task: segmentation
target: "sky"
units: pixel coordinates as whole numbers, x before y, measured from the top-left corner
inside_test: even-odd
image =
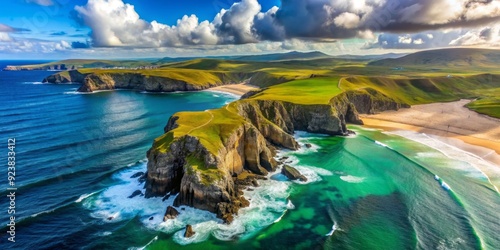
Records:
[[[424,49],[455,47],[475,47],[500,48],[500,0],[267,0],[192,0],[186,1],[156,0],[3,0],[0,12],[0,59],[133,58],[149,58],[195,56],[260,54],[293,51],[320,51],[332,55],[351,54],[358,55],[392,53],[406,53]]]

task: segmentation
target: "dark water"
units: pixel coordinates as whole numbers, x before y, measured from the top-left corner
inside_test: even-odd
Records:
[[[155,137],[161,135],[169,116],[180,110],[202,110],[223,106],[232,97],[208,92],[154,95],[127,91],[105,92],[87,95],[75,94],[76,85],[56,85],[34,84],[50,72],[0,72],[0,136],[5,146],[0,156],[1,162],[7,162],[7,138],[16,138],[16,243],[7,243],[7,233],[1,233],[0,249],[276,249],[499,249],[499,225],[500,198],[494,186],[499,180],[486,178],[491,170],[485,162],[429,140],[422,134],[406,134],[406,138],[357,127],[358,136],[346,138],[301,134],[297,135],[301,143],[311,143],[313,148],[279,153],[308,178],[308,183],[290,182],[282,174],[271,173],[268,181],[261,181],[259,187],[244,192],[251,203],[250,207],[242,209],[231,225],[224,225],[210,213],[186,207],[179,208],[181,215],[176,219],[162,223],[163,212],[175,197],[163,201],[157,198],[127,197],[143,186],[130,176],[145,169],[145,155]],[[8,223],[6,166],[0,179],[0,220],[2,224]],[[182,236],[186,224],[192,224],[196,234],[188,240]]]

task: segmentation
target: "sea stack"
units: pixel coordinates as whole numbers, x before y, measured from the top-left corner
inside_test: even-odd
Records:
[[[189,238],[193,236],[194,234],[195,236],[195,233],[192,228],[192,226],[188,224],[187,226],[186,224],[186,228],[184,236],[185,238]]]

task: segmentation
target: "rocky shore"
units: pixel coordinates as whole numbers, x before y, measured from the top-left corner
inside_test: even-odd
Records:
[[[249,206],[249,202],[243,196],[242,189],[256,184],[270,172],[275,171],[279,164],[274,158],[277,149],[282,148],[295,150],[300,147],[292,135],[297,130],[332,135],[348,135],[346,123],[362,124],[357,112],[372,113],[387,110],[396,110],[407,105],[399,103],[373,90],[346,92],[332,98],[329,104],[321,105],[302,105],[279,101],[252,100],[250,96],[233,104],[233,108],[242,121],[228,130],[223,122],[216,126],[206,127],[207,133],[214,133],[214,140],[208,140],[194,136],[189,133],[183,133],[182,114],[177,114],[171,117],[165,129],[165,134],[157,139],[148,153],[148,161],[146,187],[146,197],[178,194],[174,206],[186,205],[216,213],[218,217],[229,223],[241,207]],[[214,148],[215,140],[220,140],[222,144]]]

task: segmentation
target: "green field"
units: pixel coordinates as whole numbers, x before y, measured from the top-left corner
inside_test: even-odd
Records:
[[[298,104],[328,104],[331,98],[343,92],[338,87],[339,77],[322,77],[320,78],[312,78],[299,80],[295,80],[269,87],[260,93],[252,97],[252,99],[261,100],[274,100],[290,102]]]
[[[500,96],[497,95],[496,97],[490,97],[482,98],[472,102],[467,105],[468,108],[477,112],[483,114],[493,117],[500,118]],[[500,89],[496,90],[500,92]]]

